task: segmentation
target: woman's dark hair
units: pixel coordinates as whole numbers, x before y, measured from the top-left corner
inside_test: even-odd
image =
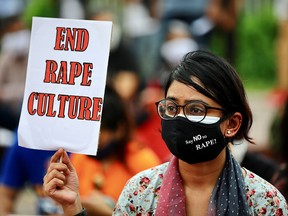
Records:
[[[121,127],[123,131],[122,136],[119,141],[118,139],[117,142],[117,149],[115,150],[117,154],[121,160],[124,158],[124,154],[126,149],[125,147],[128,142],[131,138],[132,130],[133,127],[132,120],[129,116],[127,112],[127,108],[122,99],[117,93],[110,85],[106,85],[105,92],[105,94],[103,106],[101,124],[101,129],[103,129],[111,131],[115,131]]]
[[[253,122],[252,113],[247,101],[246,94],[241,79],[233,67],[224,59],[215,55],[208,51],[199,50],[197,51],[190,52],[185,55],[180,63],[169,76],[165,88],[165,97],[169,87],[174,80],[195,88],[196,90],[215,101],[227,111],[227,114],[236,112],[240,112],[243,117],[241,126],[234,139],[241,139],[245,138],[248,142],[254,143],[248,134],[249,131]],[[192,77],[201,82],[201,86],[192,80]]]

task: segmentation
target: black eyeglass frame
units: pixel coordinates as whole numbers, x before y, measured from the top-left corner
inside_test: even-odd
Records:
[[[162,119],[165,120],[173,120],[179,113],[179,108],[182,108],[185,118],[192,122],[198,122],[198,123],[204,120],[207,114],[208,110],[209,109],[220,110],[218,111],[226,112],[226,110],[222,108],[209,106],[199,101],[197,103],[193,102],[189,102],[184,105],[179,105],[174,101],[173,100],[168,98],[165,98],[156,102],[155,103],[157,111],[158,116]],[[201,120],[197,121],[193,121],[187,117],[186,113],[185,108],[188,104],[192,104],[190,103],[200,104],[204,106],[205,110],[205,114]],[[164,118],[160,113],[159,108],[159,104],[164,101],[168,101],[172,103],[176,106],[177,111],[175,113],[173,117],[171,116],[168,117],[170,118]]]

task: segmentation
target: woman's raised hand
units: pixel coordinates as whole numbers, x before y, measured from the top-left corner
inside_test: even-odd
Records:
[[[63,149],[59,149],[51,158],[49,166],[46,174],[44,177],[44,182],[43,184],[45,193],[54,200],[62,206],[65,215],[74,215],[82,211],[82,207],[79,192],[78,187],[79,189],[78,177],[76,171],[73,166],[67,154]]]

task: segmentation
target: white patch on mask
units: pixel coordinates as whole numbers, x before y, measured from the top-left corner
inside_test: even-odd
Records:
[[[199,123],[208,124],[213,124],[219,121],[220,119],[220,117],[208,116],[206,116],[203,120],[203,116],[189,116],[186,118],[193,122],[197,122],[202,121]],[[183,114],[179,114],[178,116],[185,117]]]

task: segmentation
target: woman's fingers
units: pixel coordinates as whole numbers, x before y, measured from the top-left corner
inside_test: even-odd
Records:
[[[62,173],[67,175],[70,172],[67,165],[63,163],[58,162],[54,163],[55,162],[51,163],[50,164],[47,170],[47,174],[51,173],[54,170],[56,170]]]
[[[53,163],[57,163],[57,162],[66,164],[69,170],[71,171],[75,171],[75,170],[71,162],[67,153],[64,149],[60,148],[51,158],[50,162],[51,164]]]
[[[63,151],[62,158],[62,162],[66,164],[70,172],[71,170],[71,172],[75,171],[75,170],[72,164],[68,155],[66,151]]]
[[[46,174],[44,177],[44,183],[50,182],[52,179],[56,178],[61,180],[65,182],[65,172],[69,171],[68,170],[67,166],[65,165],[54,164],[56,163],[50,165]]]
[[[62,156],[64,152],[64,149],[60,148],[59,150],[55,152],[55,154],[51,157],[50,162],[51,163],[53,163],[54,161],[54,163],[59,161]]]
[[[47,172],[43,179],[44,185],[44,189],[46,194],[51,195],[57,190],[58,190],[63,187],[66,181],[66,177],[70,172],[67,165],[66,166],[67,161],[69,165],[69,159],[67,154],[63,149],[59,149],[51,158],[49,166],[47,170]],[[64,162],[58,162],[61,157],[62,157],[62,161],[64,158]]]
[[[64,181],[58,178],[52,178],[52,179],[44,183],[44,190],[47,195],[52,196],[53,196],[53,195],[58,189],[63,187],[64,185]]]
[[[68,155],[65,150],[59,149],[51,158],[49,166],[46,174],[43,179],[44,192],[50,197],[62,205],[65,215],[73,215],[81,211],[82,207],[79,193],[78,192],[78,183],[77,174],[70,160]]]

